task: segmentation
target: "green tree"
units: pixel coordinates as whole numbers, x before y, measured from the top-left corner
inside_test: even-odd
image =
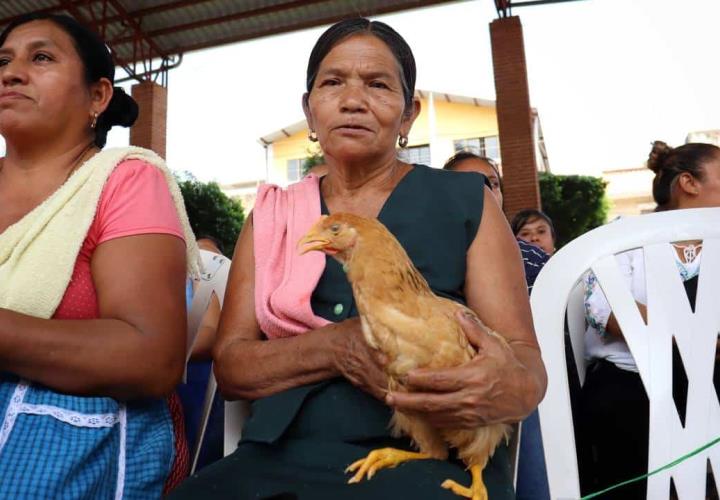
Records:
[[[557,244],[558,248],[582,234],[605,223],[608,210],[608,204],[605,194],[606,182],[598,177],[574,175],[556,175],[549,173],[540,173],[539,178],[539,184],[543,210],[553,221],[558,237]]]
[[[303,176],[307,175],[312,168],[317,165],[322,164],[326,161],[325,160],[321,150],[319,148],[315,149],[307,149],[308,156],[304,160],[302,164],[302,168],[301,172]]]
[[[194,178],[191,174],[184,174],[178,183],[183,196],[191,227],[197,237],[206,236],[211,236],[219,241],[222,252],[226,255],[232,255],[233,249],[245,219],[244,211],[240,201],[231,198],[222,192],[218,184],[214,182],[203,183]]]

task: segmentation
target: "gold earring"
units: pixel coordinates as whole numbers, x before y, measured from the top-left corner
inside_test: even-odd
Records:
[[[308,134],[308,139],[312,142],[317,142],[318,140],[318,138],[316,133],[314,130],[310,130]]]
[[[98,114],[99,113],[95,112],[93,114],[93,118],[91,124],[91,129],[95,129],[97,124]]]
[[[398,146],[401,148],[406,148],[408,144],[408,137],[403,135],[400,135],[398,141]]]

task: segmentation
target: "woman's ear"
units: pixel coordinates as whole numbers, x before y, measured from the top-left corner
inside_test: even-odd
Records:
[[[109,79],[105,78],[101,78],[100,80],[91,84],[90,89],[90,94],[91,104],[90,115],[100,115],[106,110],[113,95],[113,86]]]
[[[307,92],[302,95],[302,105],[303,111],[305,115],[309,130],[314,131],[314,125],[312,116],[309,105],[309,93]]]
[[[701,190],[701,186],[699,180],[691,174],[687,172],[684,172],[678,175],[676,183],[677,187],[687,196],[694,197],[699,195]]]
[[[403,115],[400,128],[400,135],[407,137],[415,120],[418,116],[421,110],[421,104],[419,99],[414,98],[410,107],[406,109]]]

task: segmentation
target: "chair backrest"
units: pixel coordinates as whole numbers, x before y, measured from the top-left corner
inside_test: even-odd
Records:
[[[531,299],[534,322],[548,374],[548,391],[539,408],[550,490],[552,499],[579,499],[578,473],[565,358],[563,328],[567,304],[582,275],[589,269],[594,272],[618,322],[637,365],[650,402],[649,443],[649,471],[655,470],[701,447],[720,435],[720,406],[713,387],[713,373],[717,339],[720,332],[720,308],[717,303],[720,296],[720,208],[663,212],[622,219],[592,231],[568,244],[551,259],[538,276]],[[647,499],[669,498],[671,477],[680,499],[704,499],[707,465],[709,459],[715,476],[720,478],[720,446],[705,450],[676,466],[655,474],[648,479]],[[691,310],[669,242],[703,239],[702,258],[695,311]],[[644,321],[618,268],[615,255],[636,248],[644,249],[648,323]],[[688,385],[685,426],[681,423],[672,395],[672,345],[673,337],[683,359]]]
[[[187,361],[190,357],[193,345],[203,318],[209,306],[213,293],[217,296],[222,308],[231,260],[221,255],[203,249],[199,250],[203,270],[193,292],[193,297],[188,312],[187,339]]]
[[[585,308],[584,304],[585,288],[582,280],[579,280],[571,291],[567,303],[567,325],[571,342],[571,346],[577,370],[580,386],[584,384],[586,369],[584,337],[586,330],[587,324],[585,316]]]
[[[227,281],[231,264],[231,260],[221,255],[201,249],[200,254],[203,266],[203,270],[194,292],[192,301],[188,313],[187,350],[187,359],[189,360],[193,345],[203,318],[209,306],[213,293],[217,296],[221,309],[223,305]],[[195,471],[204,437],[217,389],[217,384],[211,369],[205,396],[197,436],[196,443],[192,443],[191,454],[192,452],[191,474]]]

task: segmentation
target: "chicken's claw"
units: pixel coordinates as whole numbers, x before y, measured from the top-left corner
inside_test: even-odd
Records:
[[[430,458],[429,454],[408,451],[391,448],[382,448],[370,452],[366,457],[355,462],[348,466],[345,471],[348,473],[357,471],[355,475],[348,481],[349,484],[358,483],[364,478],[371,479],[378,470],[385,468],[391,468],[407,461]]]
[[[478,465],[474,465],[470,467],[472,478],[472,483],[470,487],[465,487],[453,480],[448,479],[443,482],[441,486],[446,489],[450,490],[457,495],[473,500],[488,500],[488,495],[487,490],[482,480],[482,468]]]

